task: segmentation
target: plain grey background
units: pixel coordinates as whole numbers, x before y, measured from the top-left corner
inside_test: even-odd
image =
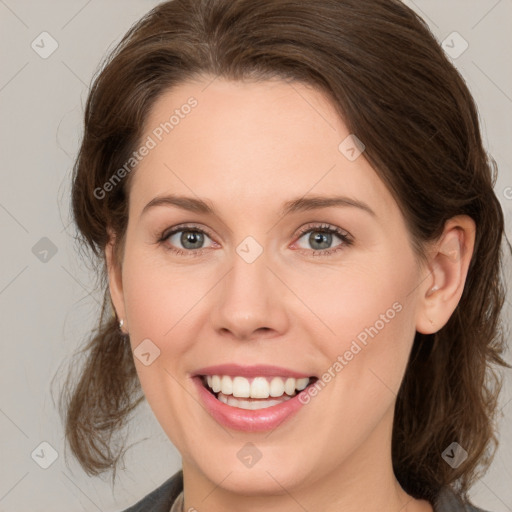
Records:
[[[128,507],[164,481],[181,467],[180,457],[144,402],[131,428],[127,444],[137,443],[125,456],[125,468],[113,490],[107,476],[89,478],[68,452],[65,460],[63,428],[51,397],[50,381],[95,324],[101,296],[94,290],[95,278],[77,254],[69,212],[70,173],[79,144],[85,100],[92,76],[104,56],[135,21],[159,2],[155,0],[52,0],[0,0],[0,41],[2,50],[0,70],[1,154],[0,219],[1,238],[0,301],[2,345],[0,419],[0,512],[50,511],[117,511]],[[506,214],[508,237],[512,239],[512,72],[509,60],[512,53],[512,0],[407,0],[407,4],[423,16],[440,42],[447,40],[454,63],[464,77],[478,105],[485,144],[498,163],[500,173],[495,189]],[[473,501],[479,506],[492,512],[512,512],[512,380],[508,374],[501,398],[500,446],[491,469],[472,490]],[[507,300],[506,318],[510,318],[510,305]]]

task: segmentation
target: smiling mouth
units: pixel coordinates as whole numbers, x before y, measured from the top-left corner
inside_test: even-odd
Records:
[[[271,377],[259,377],[247,378],[240,376],[214,375],[200,375],[201,383],[216,399],[230,406],[248,410],[256,410],[271,407],[291,399],[303,390],[317,382],[317,377],[296,378],[275,376]]]

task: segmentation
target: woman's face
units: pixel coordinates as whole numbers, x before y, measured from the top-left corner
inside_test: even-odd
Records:
[[[416,330],[420,287],[427,274],[416,262],[404,220],[395,201],[362,154],[328,100],[316,89],[275,80],[256,83],[234,82],[218,79],[180,85],[158,99],[146,122],[138,163],[130,190],[129,216],[121,274],[110,283],[118,312],[128,330],[142,389],[159,423],[182,455],[184,468],[227,489],[246,494],[272,492],[312,484],[350,466],[352,476],[389,457],[393,410]],[[237,376],[242,378],[220,380],[227,398],[231,384],[241,396],[245,391],[281,394],[278,377],[317,377],[316,394],[310,385],[300,395],[269,408],[263,398],[239,398],[263,408],[251,411],[222,402],[203,387],[197,374]],[[168,200],[149,206],[150,201],[172,195],[181,198],[181,206]],[[307,382],[288,380],[291,394]],[[211,207],[212,212],[196,207],[200,200]],[[212,368],[218,365],[239,365],[235,368]]]

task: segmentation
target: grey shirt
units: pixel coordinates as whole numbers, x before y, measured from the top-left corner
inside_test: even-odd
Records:
[[[182,512],[183,504],[183,477],[182,470],[180,470],[150,493],[134,505],[121,512]],[[487,512],[468,504],[464,504],[450,488],[444,487],[433,504],[434,512]]]

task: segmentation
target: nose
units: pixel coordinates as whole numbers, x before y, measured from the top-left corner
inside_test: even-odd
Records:
[[[211,321],[217,334],[237,340],[246,341],[264,338],[272,338],[282,335],[288,328],[289,324],[286,303],[291,294],[278,276],[276,271],[270,268],[264,251],[256,260],[250,263],[246,261],[235,252],[233,259],[233,265],[218,285],[217,293],[214,298],[215,302],[211,315]]]

